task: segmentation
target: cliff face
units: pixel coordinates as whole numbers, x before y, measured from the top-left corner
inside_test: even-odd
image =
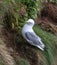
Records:
[[[3,25],[3,26],[0,26],[0,54],[2,58],[1,59],[3,62],[1,62],[2,64],[1,65],[4,64],[4,65],[57,65],[56,63],[57,63],[57,36],[55,36],[57,34],[56,30],[57,31],[57,28],[55,28],[57,26],[57,22],[55,22],[56,19],[55,19],[57,15],[54,15],[54,12],[56,14],[57,11],[57,9],[56,12],[55,12],[56,6],[53,7],[53,4],[48,4],[48,5],[45,5],[45,8],[43,8],[44,11],[41,12],[40,16],[41,15],[41,18],[40,18],[39,19],[37,18],[37,21],[36,21],[38,25],[34,26],[34,28],[33,28],[37,35],[40,36],[44,44],[46,45],[47,48],[48,48],[46,51],[43,52],[37,48],[31,45],[27,41],[23,39],[22,35],[21,35],[21,27],[23,26],[23,22],[25,24],[25,21],[22,18],[25,17],[23,15],[26,11],[23,12],[23,9],[21,9],[22,12],[19,13],[23,16],[20,16],[20,18],[18,19],[18,16],[19,14],[17,15],[16,12],[13,11],[10,11],[10,13],[7,10],[6,13],[4,13],[4,15],[5,17],[2,16],[2,20],[5,20],[5,21],[3,21],[3,24],[7,25],[6,27]],[[9,28],[12,27],[13,28],[13,30]],[[18,31],[15,31],[16,27]],[[52,15],[54,15],[52,19]],[[8,15],[8,16],[5,16],[5,15]],[[17,18],[14,17],[17,16]],[[5,8],[7,8],[6,6]],[[51,14],[51,12],[53,13]],[[5,21],[7,22],[5,23]],[[20,23],[18,24],[18,22]],[[46,31],[48,31],[47,33]],[[51,32],[50,34],[49,32]],[[18,25],[15,24],[18,24]],[[14,7],[12,6],[12,7]],[[20,8],[22,8],[20,7]],[[55,9],[54,8],[55,7]],[[1,20],[0,21],[1,22]],[[17,21],[17,23],[16,22]],[[12,24],[12,23],[14,23]],[[38,25],[40,25],[38,26]],[[16,26],[14,27],[14,26]],[[17,26],[19,26],[17,27]],[[39,26],[41,26],[39,27]],[[42,27],[40,28],[40,27]],[[43,28],[41,29],[41,28]],[[43,29],[45,29],[43,30]],[[54,62],[52,63],[52,62]],[[6,5],[7,6],[7,5]],[[9,9],[9,8],[8,9]],[[12,9],[11,9],[12,10]],[[18,12],[19,12],[19,11]],[[22,12],[23,12],[23,13]],[[5,18],[5,19],[4,19]],[[27,20],[27,19],[26,19]],[[9,26],[8,25],[9,25]],[[15,28],[15,29],[14,28]],[[55,34],[55,35],[54,34]],[[53,64],[54,63],[54,64]]]
[[[41,26],[41,28],[47,31],[52,33],[53,34],[57,35],[57,5],[50,3],[46,3],[45,2],[44,7],[40,12],[41,17],[39,18],[38,16],[38,19],[36,21],[37,24]]]

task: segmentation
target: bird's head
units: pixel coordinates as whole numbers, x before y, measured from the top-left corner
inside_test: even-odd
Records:
[[[33,26],[35,23],[33,19],[29,19],[27,22],[27,24]]]

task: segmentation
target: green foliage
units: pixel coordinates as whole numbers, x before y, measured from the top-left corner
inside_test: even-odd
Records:
[[[28,1],[22,0],[22,4],[23,4],[27,7],[26,11],[28,15],[28,18],[33,18],[34,20],[36,16],[37,18],[37,14],[38,2],[37,0],[26,0]]]
[[[42,61],[46,64],[45,65],[47,64],[48,65],[55,65],[53,64],[55,60],[54,60],[56,53],[55,55],[57,48],[57,36],[52,35],[54,34],[47,33],[47,32],[42,30],[40,27],[36,26],[35,25],[34,29],[37,34],[37,35],[41,37],[43,42],[44,42],[47,48],[47,50],[43,52],[42,53],[46,60],[44,61]],[[46,62],[46,61],[47,59],[47,63],[44,62]]]
[[[30,65],[27,60],[22,59],[19,61],[19,65]]]
[[[0,56],[0,65],[4,65],[3,59],[1,58],[1,54]]]
[[[52,2],[56,4],[57,4],[57,0],[50,0],[50,2]]]
[[[4,65],[2,62],[2,60],[0,60],[0,65]]]
[[[37,15],[38,1],[36,0],[3,0],[3,4],[6,12],[7,12],[7,14],[5,14],[9,17],[6,17],[6,21],[4,18],[4,22],[8,23],[10,24],[6,24],[11,28],[16,30],[17,28],[17,30],[22,28],[22,27],[26,21],[30,18],[31,18],[35,19],[37,16]],[[7,10],[8,11],[6,11],[6,10]],[[9,19],[9,20],[8,21],[8,19]],[[13,21],[13,19],[14,19],[14,20]],[[9,26],[9,25],[10,25],[11,26]]]
[[[51,3],[57,4],[57,0],[47,0],[49,2],[53,2]]]
[[[15,58],[16,64],[17,65],[31,65],[28,63],[30,62],[25,59],[19,58]]]

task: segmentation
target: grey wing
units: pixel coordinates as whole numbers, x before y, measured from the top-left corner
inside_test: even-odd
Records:
[[[28,38],[28,40],[33,42],[33,45],[40,45],[39,39],[40,38],[33,33],[34,32],[27,32],[25,33],[27,40]]]

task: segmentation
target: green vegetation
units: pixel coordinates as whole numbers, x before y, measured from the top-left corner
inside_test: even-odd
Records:
[[[0,54],[0,65],[4,65],[3,60]]]
[[[42,30],[40,27],[36,26],[35,25],[34,29],[38,36],[39,35],[42,39],[42,40],[45,44],[47,48],[47,50],[43,52],[42,53],[44,57],[45,57],[48,62],[48,65],[54,65],[53,62],[54,64],[54,60],[56,53],[57,47],[56,49],[57,43],[57,36],[52,35],[54,34],[47,33],[47,32]],[[44,60],[44,62],[45,62],[45,61]]]
[[[19,61],[19,65],[30,65],[27,60],[22,59]]]
[[[26,20],[27,21],[30,17],[31,18],[35,19],[37,16],[38,2],[37,0],[33,1],[34,0],[26,0],[28,1],[24,0],[8,0],[10,1],[6,0],[3,0],[3,4],[2,2],[4,9],[5,7],[5,13],[6,11],[5,16],[6,17],[8,18],[5,20],[4,21],[8,27],[9,27],[16,30],[16,29],[20,29],[24,24]],[[6,6],[7,6],[7,7],[6,8]]]
[[[40,0],[39,1],[37,0],[3,0],[3,1],[0,6],[1,8],[0,9],[0,13],[1,19],[0,17],[0,22],[2,25],[1,20],[3,22],[4,26],[6,26],[8,29],[13,30],[14,30],[14,33],[16,31],[18,35],[19,33],[19,36],[17,40],[19,42],[23,43],[23,45],[25,45],[24,42],[25,43],[21,35],[21,30],[23,26],[29,18],[36,19],[37,17],[37,12],[39,8],[41,5],[41,4]],[[42,30],[39,26],[35,26],[34,29],[38,36],[39,35],[42,39],[42,40],[45,44],[47,48],[47,50],[43,52],[41,50],[40,54],[42,54],[43,58],[41,61],[42,65],[54,65],[54,57],[55,59],[57,52],[56,54],[57,47],[56,49],[57,45],[57,36],[56,36],[52,34]],[[22,65],[29,65],[29,64],[26,60],[22,59],[23,60],[17,61],[17,65],[19,64]],[[2,63],[2,59],[0,62],[0,65],[4,65]],[[53,1],[57,3],[57,1],[55,0],[53,0]],[[38,50],[38,49],[35,48],[35,50],[39,51]],[[50,3],[50,0],[49,1]]]
[[[16,65],[30,65],[28,61],[24,59],[20,58],[16,60],[14,61],[16,61]]]

